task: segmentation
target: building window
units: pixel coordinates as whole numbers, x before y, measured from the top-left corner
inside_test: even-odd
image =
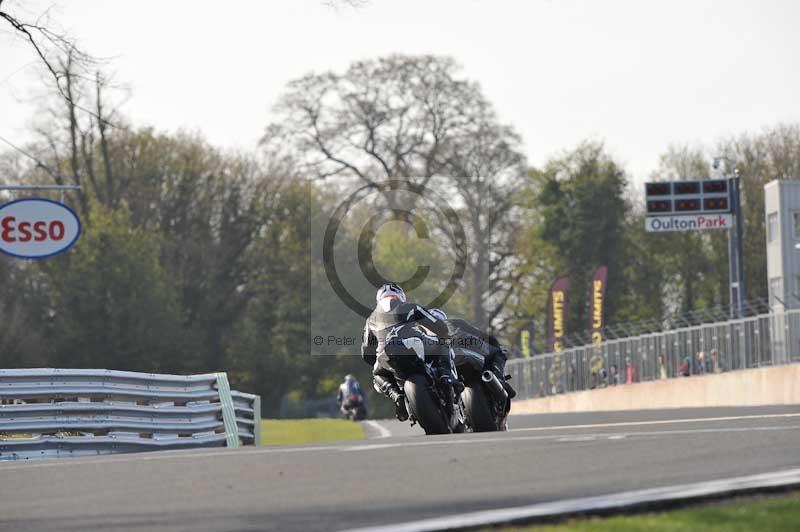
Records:
[[[768,242],[772,242],[776,240],[778,231],[778,213],[769,213],[767,219],[767,234]]]
[[[794,231],[794,238],[796,239],[800,239],[800,210],[797,210],[793,212]]]

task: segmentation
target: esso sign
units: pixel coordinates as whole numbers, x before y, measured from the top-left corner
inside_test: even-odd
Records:
[[[0,205],[0,252],[16,257],[34,259],[49,257],[65,251],[75,243],[81,233],[81,224],[75,212],[67,206],[51,200],[39,198],[27,198]]]

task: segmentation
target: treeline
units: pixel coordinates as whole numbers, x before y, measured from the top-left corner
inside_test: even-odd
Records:
[[[227,153],[208,144],[200,134],[167,134],[131,124],[114,110],[112,89],[101,77],[75,76],[65,60],[63,78],[71,97],[53,99],[34,127],[38,138],[21,152],[8,150],[0,158],[0,174],[5,182],[79,184],[82,190],[66,195],[84,223],[84,235],[70,252],[38,263],[0,256],[0,367],[94,367],[159,372],[228,371],[236,387],[263,395],[267,414],[277,414],[286,396],[296,400],[330,395],[343,374],[351,371],[367,382],[369,370],[359,359],[356,346],[336,346],[332,356],[310,356],[313,335],[359,338],[363,320],[335,298],[318,296],[315,286],[329,283],[319,239],[346,197],[357,188],[376,191],[343,223],[337,251],[359,250],[343,270],[366,305],[374,296],[364,275],[409,279],[424,264],[429,275],[411,293],[421,299],[432,298],[455,278],[456,290],[444,306],[515,343],[521,329],[543,318],[547,287],[558,276],[569,275],[573,282],[568,331],[586,329],[588,280],[597,264],[609,266],[608,322],[660,319],[667,314],[727,304],[727,245],[723,233],[646,235],[639,197],[623,167],[598,142],[587,142],[554,158],[541,168],[530,168],[522,154],[522,141],[511,126],[500,121],[477,85],[464,77],[454,60],[429,56],[391,56],[353,64],[345,73],[311,74],[289,84],[259,147],[249,153]],[[747,298],[766,298],[763,183],[800,176],[800,126],[779,125],[755,134],[743,134],[706,147],[668,147],[652,179],[708,178],[710,156],[723,155],[736,162],[743,180]],[[453,219],[431,217],[423,240],[413,206],[425,202],[449,209],[462,233],[453,230]],[[390,184],[403,183],[402,195]]]

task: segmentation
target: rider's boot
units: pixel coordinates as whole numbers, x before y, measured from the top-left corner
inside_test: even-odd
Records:
[[[458,377],[456,372],[453,354],[449,349],[446,353],[442,353],[434,360],[433,367],[435,373],[440,382],[452,389],[455,396],[459,396],[465,387]]]
[[[399,421],[405,421],[409,419],[409,415],[406,407],[405,396],[403,392],[399,388],[396,383],[379,375],[373,375],[374,387],[378,392],[383,394],[390,398],[395,405],[396,415]]]
[[[509,399],[513,399],[517,394],[513,387],[510,384],[503,376],[501,382],[507,394]]]
[[[496,375],[502,384],[507,394],[509,399],[513,399],[517,394],[516,392],[510,384],[505,378],[505,369],[506,356],[504,351],[502,355],[494,357],[489,369]]]

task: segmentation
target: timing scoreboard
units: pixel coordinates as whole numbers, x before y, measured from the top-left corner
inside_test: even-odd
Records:
[[[733,187],[728,179],[712,180],[657,182],[645,182],[646,202],[645,228],[649,232],[687,231],[711,229],[729,229],[733,227],[732,202],[731,192]]]

